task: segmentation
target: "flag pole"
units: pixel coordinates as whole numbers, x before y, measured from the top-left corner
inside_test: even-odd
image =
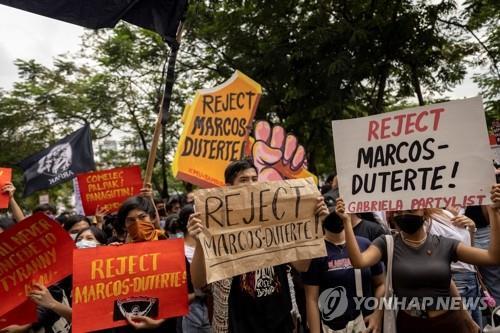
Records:
[[[166,123],[171,101],[171,97],[173,86],[175,79],[175,64],[177,56],[177,52],[179,48],[182,36],[183,28],[183,22],[181,21],[177,30],[176,36],[176,40],[172,43],[171,50],[168,61],[166,81],[161,100],[157,120],[155,126],[154,132],[146,168],[144,180],[144,187],[151,183],[152,175],[155,163],[160,135],[162,131],[162,126],[166,124]]]

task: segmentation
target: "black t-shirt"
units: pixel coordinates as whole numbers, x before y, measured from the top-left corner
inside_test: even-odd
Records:
[[[268,333],[277,332],[292,332],[293,325],[290,312],[292,307],[289,287],[287,273],[288,266],[283,265],[273,266],[256,271],[237,276],[233,278],[228,302],[229,316],[229,333],[257,333],[264,332]]]
[[[430,297],[435,301],[426,308],[431,310],[436,309],[436,297],[450,297],[450,292],[451,272],[450,263],[457,260],[457,254],[456,252],[459,241],[457,240],[435,235],[429,234],[425,242],[417,248],[413,248],[405,244],[399,234],[394,237],[393,275],[392,273],[393,288],[395,296],[410,298],[415,297],[421,301],[423,297]],[[374,241],[373,245],[380,249],[382,255],[383,261],[387,262],[387,248],[385,236],[381,236]]]
[[[476,228],[484,228],[488,226],[489,224],[484,215],[482,210],[482,206],[468,206],[465,211],[465,215],[474,221]]]
[[[329,327],[334,330],[344,329],[348,322],[356,318],[359,314],[356,305],[355,299],[356,295],[355,274],[345,246],[337,246],[325,240],[327,252],[327,256],[313,259],[307,272],[302,274],[304,284],[319,286],[320,301],[324,299],[322,306],[328,306],[328,293],[332,293],[332,288],[344,288],[339,292],[347,297],[347,307],[343,315],[337,316],[331,320],[327,320],[328,315],[322,315],[333,309],[325,309],[326,311],[320,311],[323,322]],[[374,295],[372,277],[383,273],[382,263],[378,263],[370,268],[361,269],[362,277],[363,297],[370,297]],[[356,237],[361,252],[367,249],[371,243],[368,239],[361,237]],[[372,311],[363,308],[363,315],[369,315]]]
[[[366,238],[372,242],[380,236],[386,234],[385,230],[379,223],[367,220],[362,219],[353,229],[355,235],[358,236]]]

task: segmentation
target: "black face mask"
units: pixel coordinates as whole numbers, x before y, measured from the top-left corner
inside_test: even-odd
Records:
[[[403,215],[398,215],[394,217],[394,221],[400,229],[404,232],[408,234],[413,234],[419,230],[422,226],[424,223],[424,217],[422,216],[417,215],[413,214],[405,214]]]
[[[324,228],[330,232],[335,233],[339,233],[343,231],[344,230],[344,226],[342,221],[341,220],[335,212],[331,212],[325,219],[323,224]]]

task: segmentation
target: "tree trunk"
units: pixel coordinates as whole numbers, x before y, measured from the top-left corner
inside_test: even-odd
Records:
[[[376,102],[374,106],[374,114],[379,114],[383,112],[384,108],[384,98],[386,86],[387,79],[389,74],[389,65],[387,64],[383,64],[381,68],[381,72],[379,75],[378,86],[377,97]]]
[[[424,101],[422,94],[419,80],[415,65],[411,65],[410,67],[411,73],[411,78],[412,84],[418,99],[419,105],[422,106],[425,104]]]

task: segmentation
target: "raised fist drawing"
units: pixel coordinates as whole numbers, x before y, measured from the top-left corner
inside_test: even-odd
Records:
[[[252,147],[252,158],[257,169],[259,181],[269,181],[293,178],[300,173],[306,165],[306,160],[304,147],[298,144],[298,139],[294,136],[286,133],[282,126],[277,126],[271,127],[269,123],[265,121],[259,121],[255,126],[254,134],[256,140]]]

